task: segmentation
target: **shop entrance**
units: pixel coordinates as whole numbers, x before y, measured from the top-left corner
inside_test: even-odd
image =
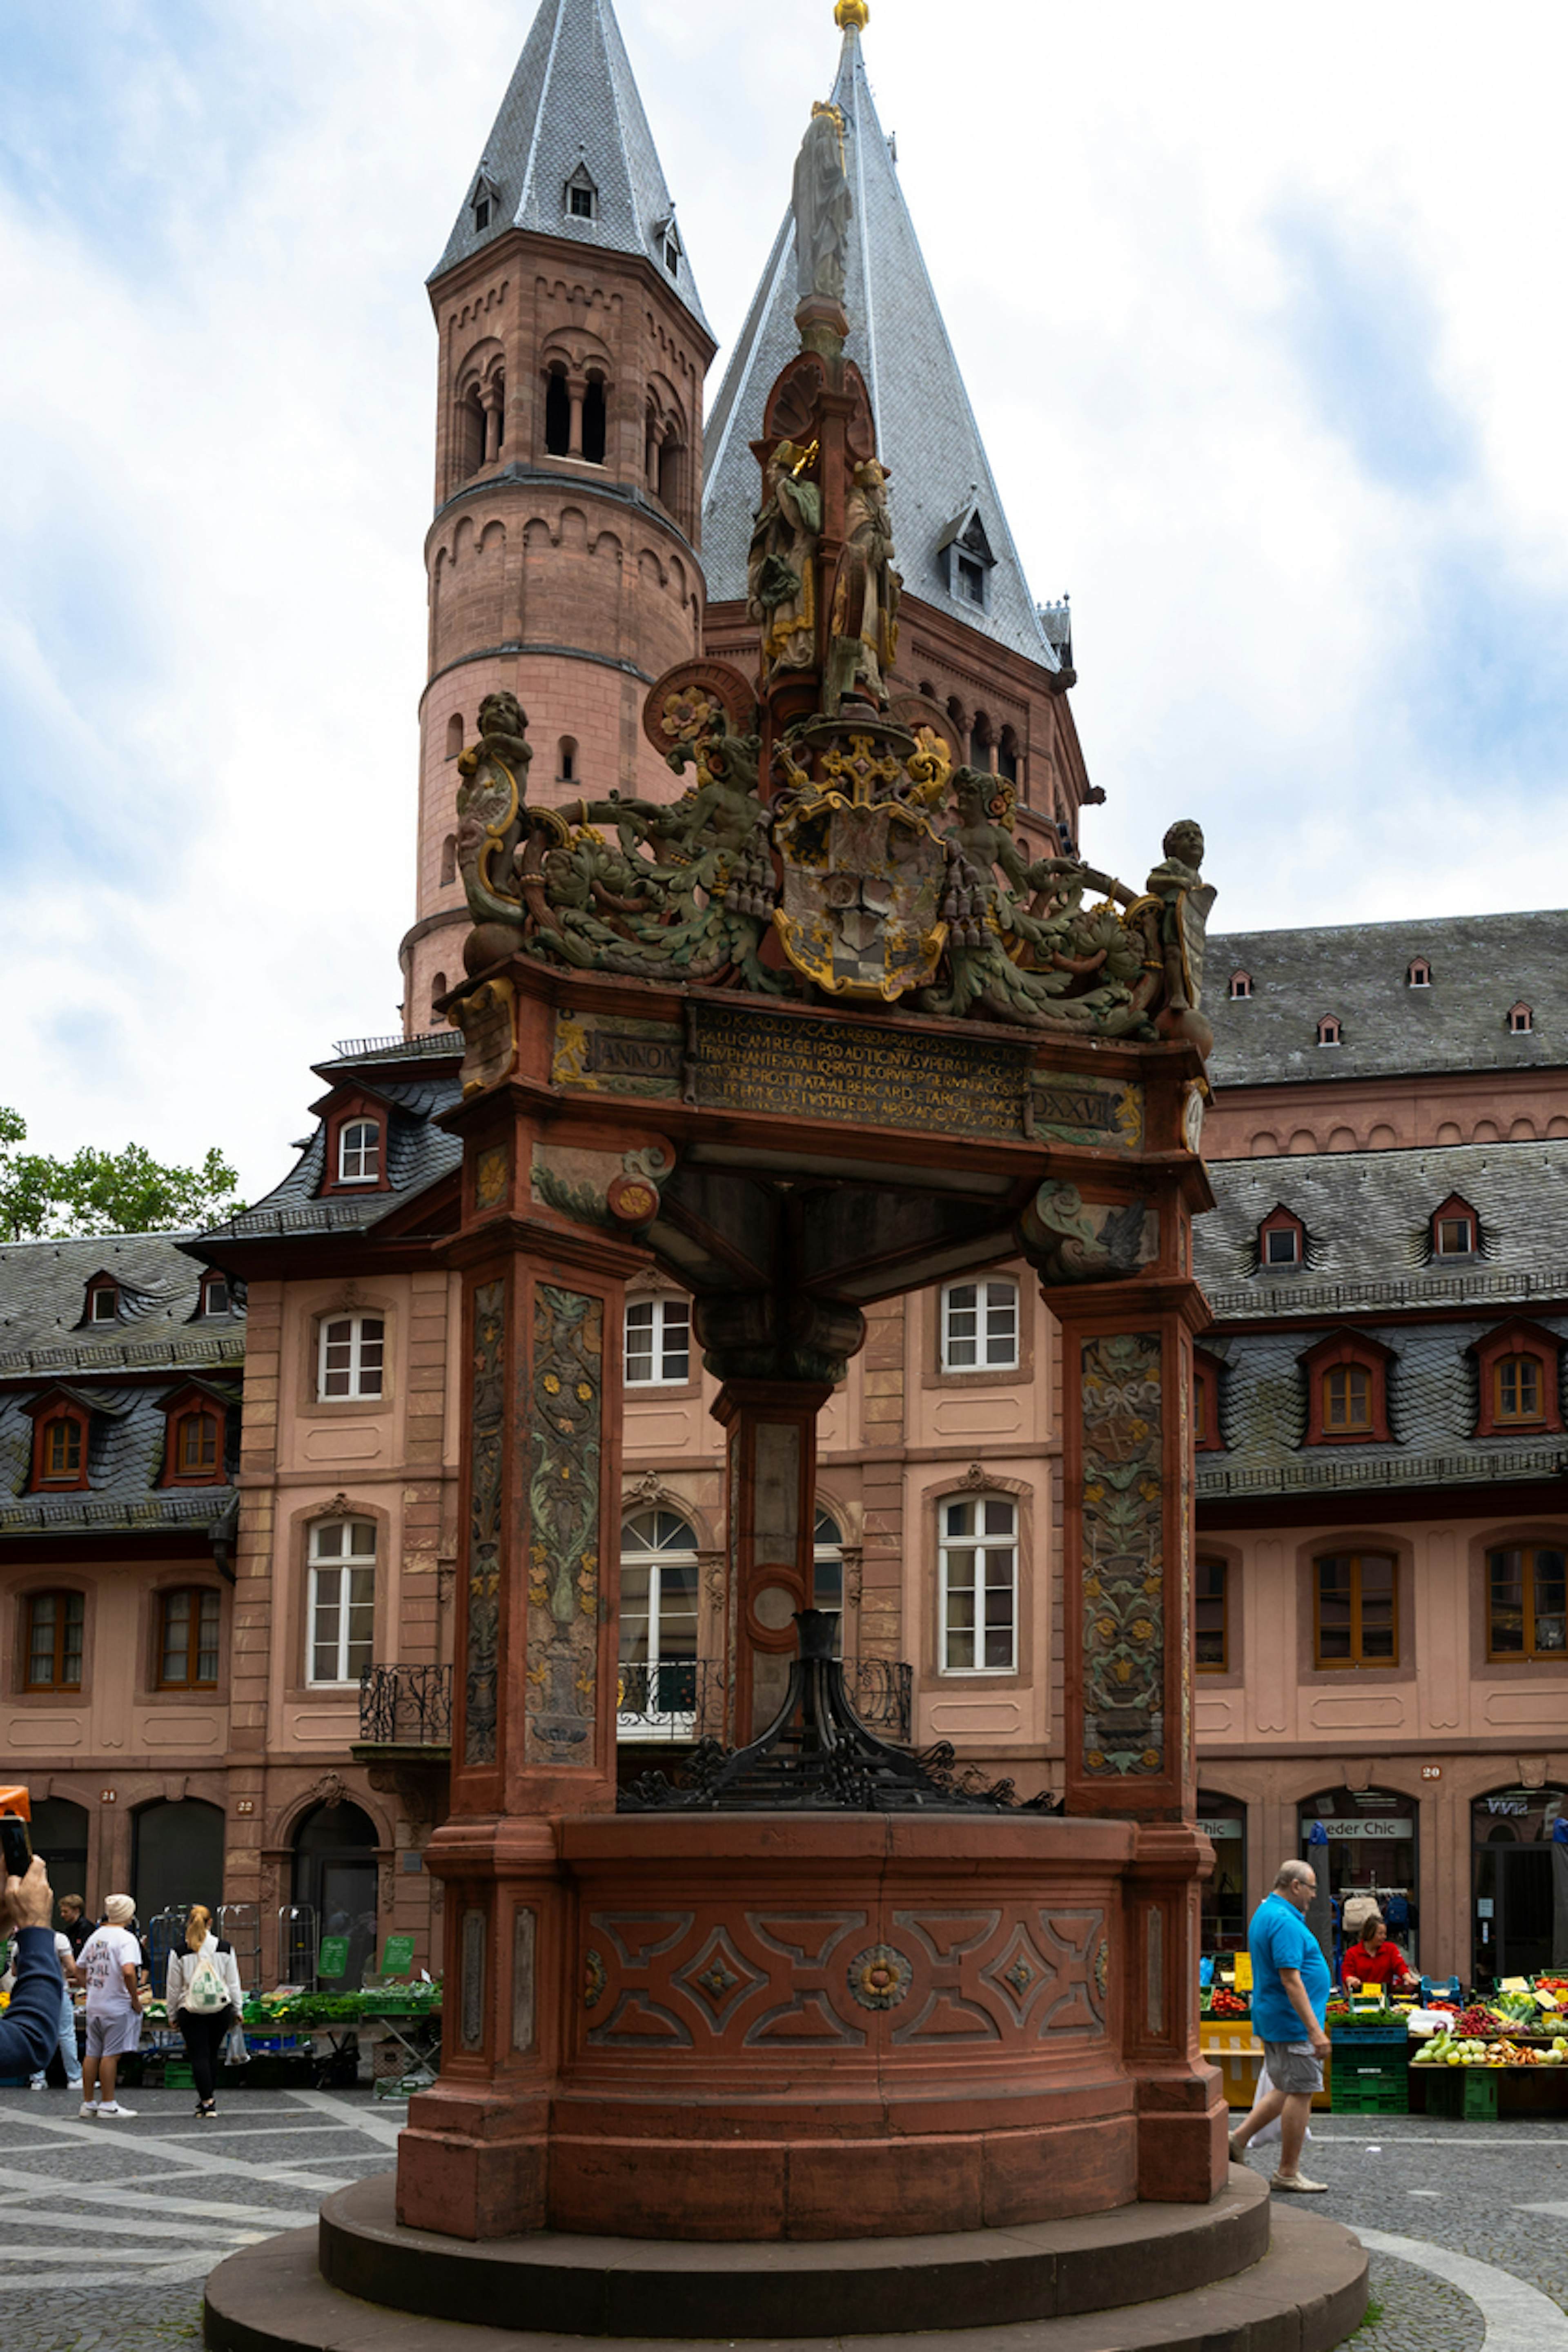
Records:
[[[1564,1791],[1556,1788],[1521,1789],[1514,1786],[1479,1797],[1472,1803],[1472,1844],[1474,1859],[1474,1918],[1473,1974],[1478,1981],[1533,1974],[1568,1962],[1568,1955],[1558,1956],[1553,1949],[1552,1827],[1564,1802]]]
[[[1418,1800],[1400,1792],[1373,1789],[1352,1790],[1342,1787],[1308,1799],[1302,1805],[1300,1824],[1302,1855],[1317,1866],[1317,1857],[1307,1849],[1313,1821],[1321,1822],[1328,1836],[1328,1870],[1334,1911],[1336,1966],[1345,1943],[1355,1938],[1342,1933],[1347,1905],[1356,1924],[1370,1897],[1384,1917],[1390,1939],[1418,1969]]]
[[[1247,1804],[1200,1789],[1197,1799],[1198,1829],[1215,1847],[1215,1873],[1203,1885],[1201,1916],[1202,1950],[1206,1955],[1246,1949],[1247,1927]]]

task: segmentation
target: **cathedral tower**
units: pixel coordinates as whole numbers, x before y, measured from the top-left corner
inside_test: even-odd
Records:
[[[467,916],[455,856],[457,761],[485,695],[510,688],[527,710],[534,752],[529,797],[546,803],[618,789],[668,794],[671,782],[640,731],[640,706],[649,682],[700,649],[704,590],[698,551],[702,478],[702,383],[715,349],[611,0],[543,0],[429,289],[439,333],[435,521],[428,535],[429,676],[422,704],[417,919],[402,944],[406,1033],[442,1026],[432,1002],[459,977]]]

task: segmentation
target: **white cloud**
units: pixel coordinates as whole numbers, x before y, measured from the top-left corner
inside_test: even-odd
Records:
[[[1225,922],[1337,920],[1552,901],[1568,847],[1568,794],[1557,760],[1568,490],[1561,453],[1562,11],[1521,0],[1478,38],[1468,9],[1332,0],[1308,21],[1216,0],[1196,16],[1135,0],[1076,12],[999,0],[959,21],[944,0],[875,0],[866,53],[1036,591],[1073,590],[1082,684],[1075,698],[1092,773],[1112,795],[1087,834],[1094,855],[1135,877],[1173,814],[1204,816]],[[0,844],[11,878],[0,958],[11,1016],[1,1097],[22,1107],[46,1149],[137,1137],[171,1157],[224,1142],[254,1192],[276,1180],[314,1088],[307,1066],[339,1036],[396,1027],[396,943],[412,913],[417,699],[425,664],[421,540],[429,516],[435,340],[423,291],[528,26],[528,5],[470,0],[459,20],[435,0],[278,0],[265,12],[91,0],[84,11],[32,18],[30,70],[0,102],[0,289],[13,329],[0,387]],[[710,316],[734,332],[784,204],[794,148],[837,56],[828,0],[718,13],[689,0],[622,0],[621,14]],[[1458,478],[1394,488],[1369,469],[1300,343],[1304,282],[1283,221],[1309,221],[1331,255],[1405,289],[1431,333],[1393,340],[1471,454]]]

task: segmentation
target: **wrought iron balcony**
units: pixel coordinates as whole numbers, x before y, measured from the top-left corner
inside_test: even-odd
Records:
[[[361,1678],[359,1746],[384,1749],[395,1748],[450,1753],[453,1671],[450,1664],[374,1665],[364,1670]]]
[[[724,1737],[724,1687],[721,1667],[713,1661],[687,1660],[660,1663],[622,1663],[618,1668],[617,1735],[622,1742],[688,1744],[705,1738]],[[851,1703],[868,1727],[884,1738],[907,1743],[910,1738],[912,1719],[912,1669],[910,1663],[879,1658],[844,1660],[845,1684]]]

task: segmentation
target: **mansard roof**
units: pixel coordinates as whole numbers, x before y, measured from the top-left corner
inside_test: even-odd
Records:
[[[0,1381],[37,1375],[79,1381],[84,1375],[174,1368],[201,1370],[244,1362],[244,1315],[199,1315],[201,1270],[180,1247],[190,1234],[161,1234],[37,1241],[0,1246]],[[112,1326],[83,1322],[84,1288],[92,1276],[105,1272],[120,1283],[126,1313]]]
[[[1326,1325],[1352,1314],[1408,1308],[1506,1313],[1531,1301],[1568,1301],[1568,1139],[1215,1161],[1208,1168],[1216,1207],[1194,1223],[1194,1270],[1219,1323],[1288,1317]],[[1476,1210],[1483,1241],[1480,1255],[1462,1260],[1437,1260],[1431,1252],[1434,1212],[1457,1193]],[[1296,1267],[1258,1265],[1257,1228],[1281,1203],[1303,1222],[1313,1242],[1307,1265]]]
[[[673,224],[674,208],[611,0],[542,0],[433,280],[512,228],[528,229],[593,247],[642,257],[668,276],[687,310],[708,329],[682,237],[676,271],[669,272],[665,258],[666,233]],[[591,216],[572,214],[566,190],[585,171],[595,195]],[[486,226],[479,227],[475,200],[488,195],[491,207]]]
[[[845,305],[852,327],[847,351],[866,376],[875,412],[881,462],[890,470],[889,498],[899,562],[909,593],[1049,670],[1062,667],[1047,637],[1015,546],[977,425],[868,81],[858,32],[849,27],[831,100],[846,116],[846,162],[854,200]],[[749,444],[760,436],[765,398],[778,373],[799,348],[793,207],[785,215],[707,424],[702,549],[710,601],[743,599],[752,520],[760,499],[760,474]],[[943,558],[944,547],[977,516],[994,560],[983,608],[953,593]]]
[[[1218,1088],[1397,1076],[1426,1072],[1530,1069],[1568,1064],[1568,910],[1543,911],[1225,934],[1211,938],[1205,959],[1205,1009],[1216,1033],[1208,1075]],[[1526,1032],[1510,1031],[1509,1013],[1521,1000],[1531,1007],[1535,1025]],[[1327,1014],[1340,1021],[1342,1043],[1320,1046],[1317,1024]],[[1239,969],[1251,979],[1251,995],[1233,1000],[1226,992],[1229,977]],[[1411,987],[1407,974],[1417,961],[1430,965],[1430,983]]]

